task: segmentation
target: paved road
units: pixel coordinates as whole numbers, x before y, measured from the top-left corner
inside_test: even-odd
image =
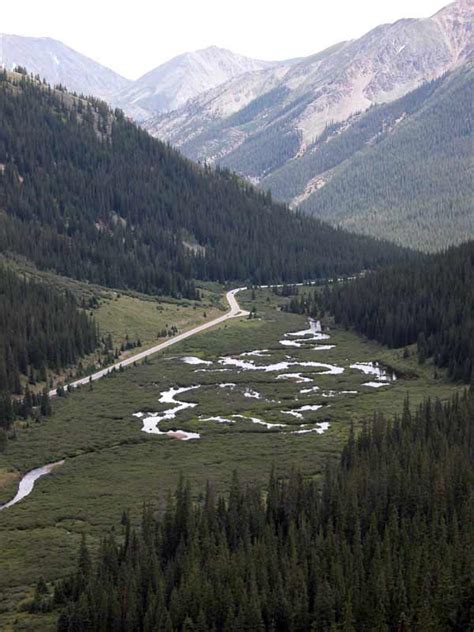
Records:
[[[208,329],[227,320],[237,317],[247,316],[248,312],[241,309],[236,299],[235,294],[247,288],[244,287],[231,290],[225,295],[230,308],[228,312],[223,315],[196,327],[190,330],[177,335],[163,342],[114,364],[109,366],[90,375],[72,382],[69,386],[73,388],[87,384],[91,381],[95,381],[103,377],[115,369],[117,370],[121,367],[125,367],[132,364],[173,345],[192,336]],[[50,397],[55,397],[57,394],[56,388],[48,392]]]

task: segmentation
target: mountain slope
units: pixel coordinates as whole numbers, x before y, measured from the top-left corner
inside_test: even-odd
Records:
[[[423,86],[392,103],[372,108],[368,112],[353,116],[342,124],[330,126],[304,155],[289,162],[261,182],[262,187],[270,188],[276,197],[290,201],[309,213],[357,232],[390,238],[400,243],[433,251],[461,241],[474,234],[474,212],[472,200],[472,97],[474,89],[474,67],[470,62],[458,70]]]
[[[64,275],[115,287],[127,287],[146,292],[194,296],[192,279],[261,282],[299,280],[323,275],[347,273],[385,263],[406,255],[394,246],[351,235],[309,218],[297,216],[227,171],[214,171],[193,164],[125,119],[120,112],[115,114],[101,101],[76,99],[62,91],[55,91],[23,76],[1,73],[0,78],[0,118],[3,124],[0,139],[0,252],[18,253],[32,260],[40,267],[54,270]]]
[[[398,348],[417,343],[417,350],[420,363],[432,356],[436,366],[447,368],[451,379],[471,384],[474,376],[474,240],[420,261],[390,267],[367,275],[348,284],[335,284],[325,306],[335,317],[336,322],[348,327],[352,326],[359,332],[392,348]]]
[[[95,322],[79,306],[72,293],[61,291],[45,283],[29,279],[4,266],[2,261],[0,268],[0,429],[8,430],[11,423],[18,413],[26,418],[31,412],[31,397],[26,386],[24,402],[10,402],[10,394],[20,395],[24,392],[22,378],[29,377],[30,388],[38,381],[46,382],[48,369],[52,372],[73,364],[81,357],[95,350],[98,345],[98,332]]]
[[[301,67],[312,64],[316,67],[344,47],[344,43],[340,43],[311,57],[281,64],[258,72],[249,72],[195,98],[174,112],[157,116],[145,121],[143,125],[151,134],[169,141],[180,148],[191,158],[213,162],[223,158],[248,140],[258,139],[261,124],[270,128],[274,118],[282,120],[291,119],[307,102],[309,97],[301,98],[297,96],[292,104],[293,95],[291,89],[285,84],[287,77]],[[255,175],[249,168],[245,175]]]
[[[137,120],[153,113],[164,112],[177,109],[190,99],[231,79],[250,71],[255,71],[271,67],[276,64],[269,62],[256,60],[236,54],[228,50],[213,46],[201,50],[185,53],[174,58],[147,73],[127,87],[114,99],[114,104],[122,108]]]
[[[0,65],[11,71],[17,66],[25,67],[32,73],[46,79],[49,84],[56,85],[61,84],[71,91],[86,95],[91,95],[108,100],[112,95],[126,87],[131,82],[120,75],[72,49],[58,41],[50,38],[23,37],[14,35],[0,34]]]
[[[393,101],[422,84],[458,67],[472,57],[472,0],[458,0],[430,18],[401,20],[393,24],[381,25],[358,40],[344,43],[313,57],[304,59],[288,68],[281,76],[274,76],[275,69],[264,70],[258,79],[251,73],[221,86],[218,90],[200,96],[176,111],[147,121],[146,127],[151,133],[173,143],[191,158],[219,162],[258,182],[295,157],[303,155],[329,124],[343,122],[356,112],[365,110],[375,104]],[[246,82],[252,86],[256,82],[264,88],[256,90],[251,99],[238,100],[239,93],[245,93]],[[222,105],[232,103],[232,108]]]

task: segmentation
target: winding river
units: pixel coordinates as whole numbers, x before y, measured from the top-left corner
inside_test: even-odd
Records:
[[[73,387],[77,387],[99,379],[114,370],[131,364],[205,330],[210,328],[231,318],[246,316],[248,312],[241,309],[235,297],[237,293],[246,288],[237,288],[227,292],[226,297],[230,309],[226,314],[193,328],[157,345],[86,377],[79,379],[69,385]],[[5,504],[0,506],[0,511],[13,506],[31,493],[37,480],[48,474],[56,467],[64,463],[64,459],[29,471],[21,479],[17,493],[14,498]],[[164,433],[182,439],[200,438],[197,433],[187,433],[182,431]],[[171,402],[177,404],[174,413],[189,405],[178,402]],[[146,431],[162,434],[157,428],[157,422]],[[57,393],[56,388],[49,392],[49,397],[55,397]],[[162,417],[156,416],[153,421],[159,421]],[[171,399],[176,392],[170,393]],[[170,412],[164,417],[169,419]]]
[[[5,504],[0,506],[0,511],[8,508],[16,504],[31,493],[37,480],[43,476],[47,475],[55,468],[63,464],[65,460],[62,460],[57,462],[48,464],[30,471],[25,474],[21,480],[19,486],[17,493],[14,498]]]

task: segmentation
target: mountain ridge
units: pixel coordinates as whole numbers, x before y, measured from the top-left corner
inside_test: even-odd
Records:
[[[474,87],[474,64],[469,62],[459,68],[419,87],[396,101],[375,106],[365,112],[354,115],[342,123],[329,126],[323,135],[302,155],[288,162],[260,182],[260,187],[271,189],[276,198],[291,202],[292,206],[350,230],[367,234],[389,237],[398,243],[427,250],[437,250],[462,241],[474,232],[474,214],[472,206],[472,178],[469,171],[472,158],[472,95]]]
[[[176,56],[144,74],[118,94],[114,99],[114,105],[122,107],[127,114],[135,114],[134,118],[139,119],[154,112],[169,111],[177,109],[192,98],[229,80],[250,71],[255,71],[274,66],[280,62],[256,60],[216,46],[210,46],[199,50],[186,52]]]
[[[75,50],[58,40],[48,37],[30,37],[7,34],[0,34],[0,65],[8,70],[12,70],[17,66],[27,67],[28,71],[45,79],[52,85],[60,84],[67,87],[70,91],[80,94],[89,95],[108,100],[118,91],[124,88],[130,81],[118,73]]]
[[[25,67],[30,72],[53,85],[64,85],[69,91],[106,100],[112,107],[120,107],[129,116],[137,120],[143,120],[159,113],[176,109],[192,98],[244,73],[299,62],[298,58],[281,62],[254,59],[214,45],[193,51],[186,51],[158,65],[134,80],[129,79],[72,48],[60,41],[50,37],[30,37],[0,33],[0,66],[11,71],[17,66]]]
[[[293,214],[289,209],[228,171],[196,165],[128,120],[120,110],[112,111],[103,101],[73,97],[63,89],[55,90],[26,75],[2,72],[0,76],[0,117],[4,123],[0,142],[0,252],[20,255],[34,262],[39,268],[53,270],[63,275],[116,288],[129,288],[148,293],[195,297],[194,280],[260,283],[294,281],[337,274],[348,274],[406,257],[409,253],[393,245],[337,230],[317,220]]]
[[[358,39],[343,43],[291,66],[279,77],[272,76],[273,69],[262,72],[268,79],[268,88],[261,74],[258,93],[243,105],[237,104],[232,111],[225,107],[233,95],[245,91],[245,80],[255,81],[255,75],[245,75],[239,80],[225,84],[214,92],[204,93],[178,110],[146,121],[145,126],[149,132],[174,144],[192,159],[220,163],[257,182],[287,161],[304,153],[329,124],[343,121],[356,112],[365,110],[372,105],[395,100],[427,81],[434,79],[472,57],[472,3],[458,0],[429,18],[400,20],[392,24],[378,26]],[[258,109],[255,115],[242,123],[231,118],[255,100],[266,98],[265,107]],[[275,161],[275,153],[280,153],[280,161]],[[273,99],[271,90],[278,90]]]

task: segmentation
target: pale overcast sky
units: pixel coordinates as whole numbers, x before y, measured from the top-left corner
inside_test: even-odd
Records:
[[[75,0],[1,0],[0,21],[0,32],[31,36],[48,36],[59,40],[129,78],[133,79],[174,56],[186,51],[217,45],[251,57],[269,60],[276,60],[309,55],[339,41],[358,37],[379,24],[407,17],[428,17],[447,4],[446,0],[265,0]]]

